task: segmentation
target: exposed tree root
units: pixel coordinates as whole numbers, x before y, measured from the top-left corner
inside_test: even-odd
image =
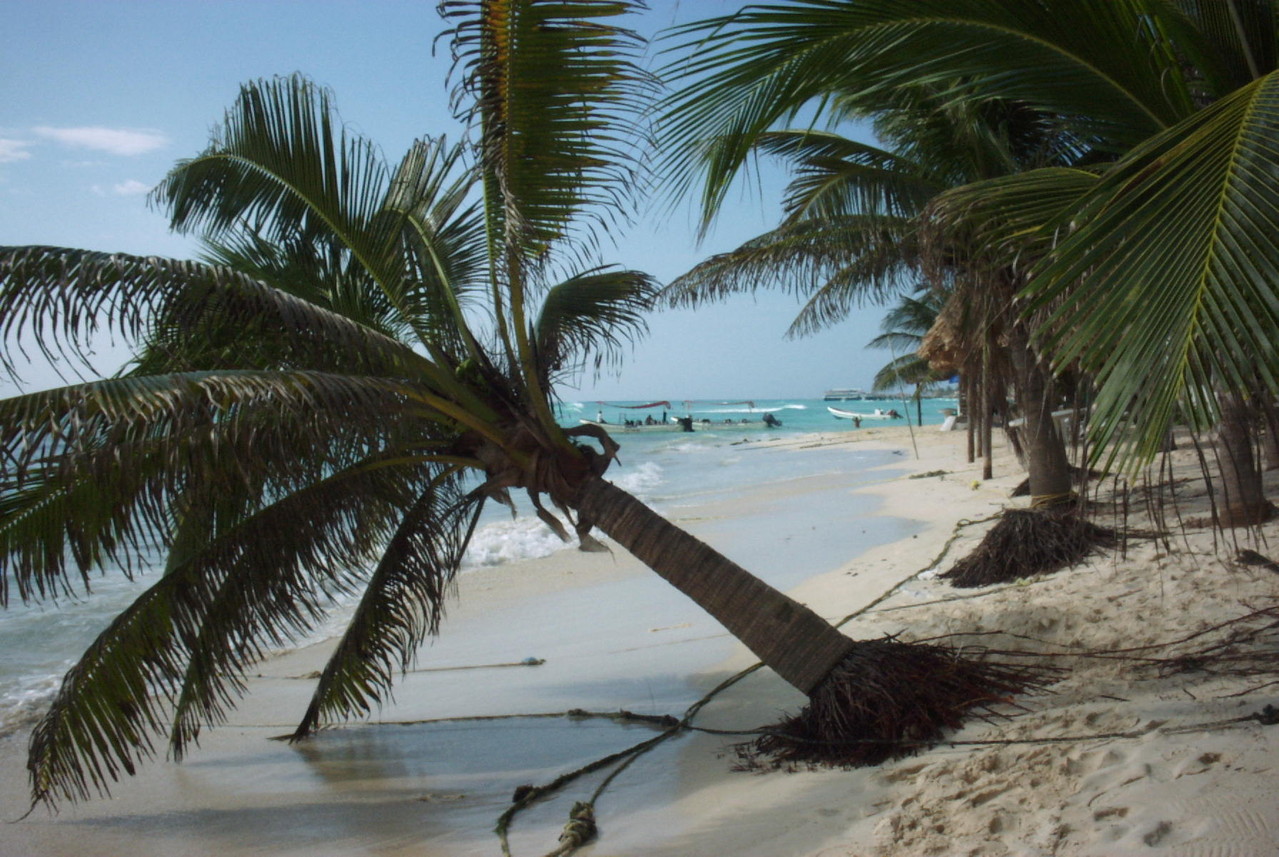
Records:
[[[747,766],[804,764],[852,767],[877,764],[891,758],[911,754],[940,740],[945,730],[956,728],[970,715],[994,716],[996,706],[1010,704],[1013,695],[1045,686],[1057,672],[1049,667],[979,659],[948,646],[929,643],[908,643],[888,638],[859,642],[841,664],[811,693],[809,703],[800,713],[767,730],[758,739],[738,747],[739,755]]]
[[[1031,510],[1010,509],[1004,512],[999,522],[989,531],[975,550],[941,575],[955,586],[968,588],[1008,582],[1037,575],[1055,572],[1080,562],[1100,548],[1112,548],[1118,545],[1118,535],[1115,530],[1099,526],[1073,515]]]

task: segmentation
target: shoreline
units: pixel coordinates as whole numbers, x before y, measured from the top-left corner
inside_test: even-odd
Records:
[[[265,662],[240,708],[180,765],[157,758],[112,791],[117,795],[0,828],[0,852],[17,854],[246,855],[460,855],[500,853],[491,827],[510,800],[512,784],[536,784],[657,734],[650,727],[592,718],[536,717],[439,723],[440,718],[557,713],[571,708],[676,715],[755,658],[696,607],[619,549],[611,557],[573,552],[465,574],[440,638],[428,646],[379,717],[386,723],[338,727],[298,746],[266,740],[288,730],[309,696],[309,682],[296,680],[321,664],[322,643]],[[735,857],[952,854],[1143,854],[1156,844],[1179,854],[1250,855],[1279,847],[1279,814],[1268,788],[1279,730],[1257,725],[1175,734],[1158,721],[1186,725],[1238,717],[1279,697],[1273,687],[1228,697],[1262,682],[1237,678],[1130,675],[1129,667],[1080,659],[1052,693],[1024,699],[1025,711],[1008,721],[970,723],[951,738],[958,741],[1025,740],[1024,745],[944,744],[872,769],[753,774],[733,771],[732,737],[682,734],[639,759],[595,803],[602,840],[584,853],[657,857],[734,852]],[[785,496],[667,510],[674,522],[745,546],[783,506],[803,508],[789,527],[841,530],[839,496],[871,497],[875,510],[860,523],[906,534],[781,587],[834,622],[878,602],[842,629],[855,638],[1000,631],[1035,638],[1046,648],[1112,648],[1165,641],[1230,618],[1242,603],[1274,603],[1279,576],[1210,554],[1211,534],[1189,533],[1178,552],[1148,542],[1024,584],[961,591],[923,574],[948,544],[947,562],[965,554],[990,524],[956,527],[1017,505],[1007,495],[1022,474],[1000,443],[994,481],[975,482],[981,467],[964,462],[964,434],[917,428],[919,460],[904,426],[768,441],[774,448],[860,444],[901,454],[841,485],[822,479],[798,480]],[[755,728],[802,704],[802,696],[764,669],[707,703],[696,725],[731,730]],[[606,772],[592,775],[514,820],[511,852],[537,855],[553,848],[572,802],[589,798]],[[0,739],[0,800],[7,820],[26,810],[23,733]],[[529,658],[546,658],[543,667],[497,667]],[[794,563],[804,565],[805,548],[791,547]]]

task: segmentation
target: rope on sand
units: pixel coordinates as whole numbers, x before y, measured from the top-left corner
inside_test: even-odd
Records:
[[[516,815],[533,803],[560,790],[571,782],[616,762],[617,766],[596,788],[588,801],[575,803],[573,813],[583,806],[590,809],[593,826],[595,803],[614,780],[642,755],[674,736],[686,731],[695,731],[710,734],[746,734],[719,732],[691,725],[693,720],[707,704],[717,696],[765,666],[762,662],[757,662],[724,680],[686,710],[679,720],[669,715],[653,718],[666,726],[664,731],[655,737],[562,775],[546,785],[521,787],[511,806],[499,817],[495,829],[504,857],[512,857],[508,836],[509,828]],[[835,627],[841,627],[889,598],[903,586],[939,564],[959,538],[965,528],[995,520],[999,514],[979,519],[962,519],[955,524],[951,535],[931,562],[908,577],[903,579],[867,604],[835,623]],[[560,847],[549,853],[546,857],[569,857],[581,844],[566,843],[562,834]],[[762,734],[758,729],[752,734]],[[574,821],[570,812],[570,824]]]
[[[756,663],[723,681],[686,710],[682,718],[677,719],[669,715],[651,718],[655,724],[663,727],[661,734],[563,775],[545,786],[522,788],[513,804],[501,815],[496,829],[505,857],[511,857],[507,833],[516,815],[531,804],[558,791],[579,778],[612,765],[616,766],[594,790],[588,801],[575,803],[573,813],[583,806],[590,809],[593,827],[595,804],[612,782],[642,755],[674,736],[686,732],[738,737],[762,735],[770,730],[729,731],[696,726],[693,721],[704,707],[716,697],[763,667],[764,663]],[[1137,739],[1150,733],[1148,729],[1052,737],[929,741],[930,745],[940,744],[957,747],[1081,743],[1093,741]],[[878,606],[921,575],[939,565],[968,528],[999,519],[1001,512],[984,518],[959,520],[934,560],[911,575],[903,579],[862,607],[833,624],[841,627]],[[1250,724],[1279,725],[1279,710],[1269,705],[1258,712],[1224,720],[1180,725],[1165,725],[1160,731],[1166,734],[1236,728]],[[1163,648],[1186,642],[1207,632],[1197,632],[1184,639],[1118,652],[1104,653],[1059,652],[1048,656],[1117,656],[1136,661],[1159,659],[1139,657],[1138,650]],[[566,839],[562,833],[560,847],[546,857],[568,857],[587,840]],[[1253,618],[1268,611],[1257,612],[1240,620]],[[566,833],[574,820],[571,814]]]

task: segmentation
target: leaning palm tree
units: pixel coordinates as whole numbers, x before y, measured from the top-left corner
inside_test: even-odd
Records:
[[[590,547],[596,526],[704,607],[782,677],[811,697],[799,750],[849,762],[879,759],[913,747],[1025,685],[1024,670],[968,659],[943,647],[857,641],[665,520],[604,478],[618,446],[598,427],[560,428],[552,414],[556,380],[589,361],[607,360],[640,331],[653,283],[640,273],[579,267],[582,223],[606,223],[629,185],[630,118],[650,81],[633,63],[636,38],[610,22],[637,4],[600,0],[444,2],[461,80],[458,100],[477,135],[474,147],[420,142],[392,169],[372,145],[342,129],[322,92],[296,78],[247,85],[206,152],[177,166],[155,193],[176,228],[203,236],[209,257],[200,263],[43,247],[0,250],[0,333],[76,353],[83,334],[107,326],[141,345],[135,365],[121,376],[0,401],[0,565],[24,599],[57,596],[93,569],[113,563],[130,573],[151,545],[164,551],[164,572],[93,644],[71,671],[30,741],[33,798],[51,805],[100,793],[154,752],[157,735],[180,757],[204,728],[218,724],[246,689],[247,668],[267,652],[308,632],[338,593],[360,595],[294,735],[303,738],[322,722],[364,714],[380,703],[425,636],[438,628],[443,602],[484,501],[524,491],[547,526]]]

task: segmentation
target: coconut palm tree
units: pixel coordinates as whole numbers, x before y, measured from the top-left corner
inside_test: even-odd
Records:
[[[1056,368],[1078,367],[1097,377],[1100,386],[1089,427],[1098,451],[1110,447],[1126,466],[1138,466],[1161,449],[1174,414],[1186,414],[1199,427],[1248,410],[1225,402],[1273,397],[1276,390],[1273,234],[1274,108],[1279,13],[1271,0],[1009,0],[923,0],[919,2],[794,0],[692,25],[682,33],[699,47],[687,73],[700,78],[698,93],[672,119],[685,140],[729,140],[689,152],[672,174],[690,188],[704,171],[703,200],[710,207],[722,199],[724,183],[748,157],[752,139],[778,119],[831,92],[851,93],[866,110],[924,82],[943,87],[957,101],[1004,99],[1031,106],[1077,137],[1095,168],[1024,177],[1042,192],[1031,204],[1043,213],[1045,197],[1064,204],[1037,222],[1051,240],[1051,263],[1036,266],[1027,310],[1048,310],[1042,347],[1052,351]],[[1244,444],[1231,443],[1222,461],[1228,508],[1222,519],[1247,522],[1269,513]],[[995,180],[972,193],[1003,221],[1015,202],[1033,198],[1027,191],[995,196],[1012,183]],[[1003,231],[1015,246],[1030,234],[1024,228]],[[1046,191],[1055,178],[1075,192]],[[1224,421],[1226,439],[1243,433]]]
[[[918,424],[922,426],[922,395],[937,383],[945,379],[948,373],[941,373],[930,366],[928,360],[918,353],[924,337],[935,325],[944,305],[944,299],[933,290],[922,290],[917,296],[902,296],[881,321],[881,333],[868,343],[867,347],[892,350],[894,358],[878,370],[872,382],[872,390],[880,392],[898,389],[904,384],[915,385],[913,397],[917,406]]]
[[[790,288],[809,299],[790,330],[796,335],[838,323],[867,298],[882,297],[925,282],[949,295],[955,307],[947,316],[964,335],[965,374],[988,387],[999,383],[978,367],[991,363],[981,357],[1000,350],[1015,367],[1016,391],[1025,419],[1026,459],[1037,504],[1058,504],[1072,497],[1070,472],[1064,444],[1050,417],[1058,395],[1024,324],[1015,311],[1022,269],[972,243],[962,231],[938,229],[930,205],[944,190],[985,177],[1019,172],[1049,163],[1070,163],[1079,156],[1080,144],[1072,135],[1059,132],[1044,115],[1013,102],[952,103],[944,89],[918,85],[881,101],[873,128],[887,144],[883,149],[843,138],[838,133],[807,130],[757,132],[746,153],[784,157],[795,175],[784,201],[785,217],[778,229],[698,265],[663,291],[669,301],[686,305],[759,288]],[[722,120],[706,126],[687,117],[702,116],[703,81],[694,80],[668,103],[675,153],[707,149],[704,205],[715,205],[733,174],[719,169],[718,153],[742,145],[729,134],[718,137],[734,107],[747,110],[754,97],[748,87],[713,95],[706,113]],[[829,92],[831,119],[836,122],[863,109],[834,89]],[[729,38],[728,31],[716,30],[716,37]],[[686,139],[684,133],[709,136]],[[1003,389],[990,392],[1002,400]]]
[[[247,85],[206,151],[176,167],[155,193],[175,228],[200,234],[211,249],[201,263],[44,247],[0,249],[0,333],[76,354],[83,334],[106,327],[142,346],[132,370],[117,377],[0,401],[0,563],[23,599],[54,597],[108,563],[132,574],[148,546],[164,551],[164,573],[104,631],[70,672],[30,742],[33,797],[51,804],[98,794],[154,752],[157,735],[180,757],[203,728],[220,723],[245,689],[247,669],[270,649],[308,632],[338,593],[359,594],[358,603],[295,733],[302,738],[322,722],[369,712],[440,620],[442,605],[483,503],[522,489],[546,524],[590,547],[596,526],[704,607],[787,681],[810,696],[800,751],[850,761],[877,760],[932,739],[971,710],[993,706],[1028,679],[1024,671],[968,659],[943,647],[852,641],[820,617],[674,526],[604,478],[618,446],[598,427],[561,428],[552,417],[553,384],[587,361],[608,360],[637,333],[654,284],[639,272],[577,267],[582,223],[605,223],[630,185],[631,116],[651,81],[633,63],[637,39],[611,22],[634,3],[531,0],[443,2],[462,83],[458,98],[477,136],[474,147],[422,141],[391,169],[373,145],[342,128],[323,93],[296,78]]]

